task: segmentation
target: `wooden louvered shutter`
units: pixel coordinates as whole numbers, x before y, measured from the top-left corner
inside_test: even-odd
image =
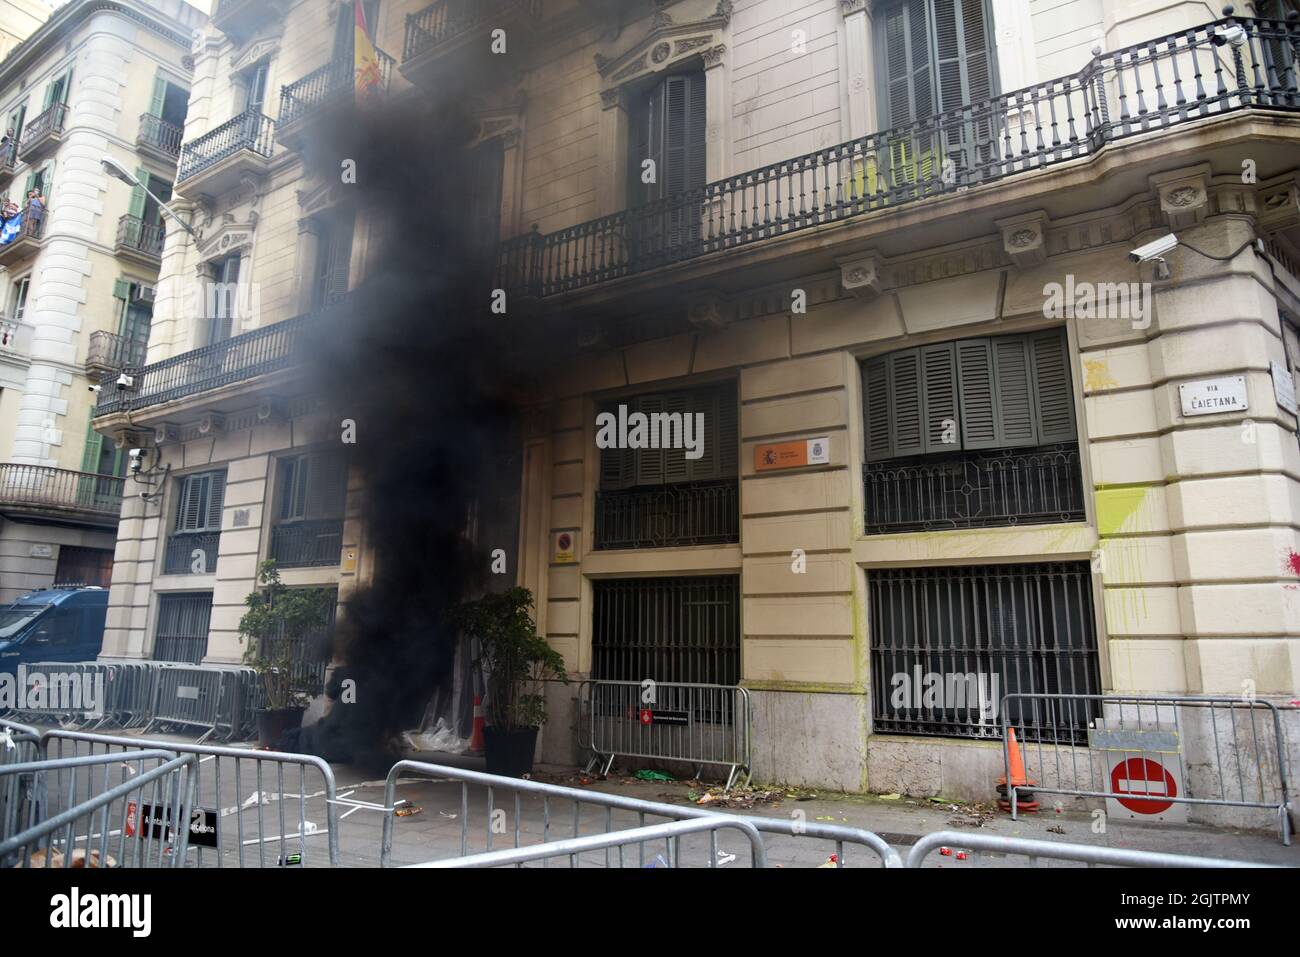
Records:
[[[997,412],[996,423],[997,446],[1002,447],[1037,445],[1037,431],[1034,415],[1033,388],[1026,340],[1020,336],[996,338],[990,341],[994,360],[994,382]]]
[[[207,473],[185,477],[181,482],[175,526],[177,531],[196,531],[201,529],[207,514],[211,475]]]
[[[888,111],[887,127],[898,127],[932,116],[935,110],[926,9],[926,0],[905,0],[885,13],[883,62],[884,80]]]
[[[900,457],[921,454],[925,451],[925,431],[923,425],[923,383],[919,349],[911,349],[889,355],[890,367],[889,385],[892,404],[891,439],[893,456]]]
[[[619,490],[633,486],[635,482],[635,456],[633,450],[616,446],[600,449],[600,489],[608,491]],[[617,423],[618,412],[617,405],[605,406],[601,411],[613,415]],[[635,411],[635,403],[629,403],[629,411]]]
[[[984,15],[983,0],[932,0],[939,100],[938,111],[950,111],[988,98],[993,95],[992,46]]]
[[[718,450],[718,473],[721,478],[735,477],[739,470],[739,446],[737,397],[733,386],[729,385],[718,391],[718,417],[716,431],[716,446]]]
[[[705,159],[706,108],[704,75],[700,72],[669,77],[665,80],[663,97],[665,109],[662,180],[666,196],[703,186],[706,182]]]
[[[333,222],[329,229],[321,253],[320,273],[318,279],[318,305],[328,305],[341,299],[348,291],[349,287],[353,232],[353,220],[349,217]]]
[[[629,152],[628,181],[633,207],[654,201],[663,195],[665,170],[664,149],[664,88],[662,84],[649,91],[634,119],[632,148]],[[654,160],[654,182],[642,183],[643,165],[646,159]]]
[[[635,460],[635,485],[660,484],[664,483],[665,465],[665,458],[663,449],[641,448],[634,450]],[[664,410],[664,396],[642,396],[634,402],[628,402],[629,412],[640,411],[648,417]],[[646,435],[648,441],[648,429]]]
[[[210,480],[206,513],[204,524],[205,529],[217,530],[221,526],[224,497],[225,472],[216,472],[209,475]]]
[[[920,352],[923,378],[924,452],[931,453],[954,451],[960,447],[955,427],[958,419],[956,353],[952,343],[921,347]],[[950,442],[943,442],[945,432],[951,427]]]
[[[129,215],[137,219],[143,219],[147,200],[146,190],[149,184],[150,178],[149,172],[143,168],[137,168],[135,175],[141,185],[133,187],[128,210]]]
[[[158,74],[154,79],[149,109],[149,114],[155,117],[162,118],[168,83],[162,75]]]
[[[305,504],[305,518],[310,519],[330,519],[342,517],[346,492],[346,462],[340,455],[324,455],[310,456],[310,476],[307,486]]]
[[[663,410],[671,415],[676,414],[681,418],[684,439],[685,419],[699,411],[705,414],[705,441],[703,447],[703,456],[697,460],[687,460],[683,441],[682,447],[669,447],[664,449],[664,480],[667,484],[713,478],[716,451],[710,430],[716,418],[698,393],[676,392],[662,396]],[[662,445],[668,446],[675,438],[670,425],[660,433],[659,440]]]
[[[988,339],[968,339],[956,343],[961,421],[962,448],[970,450],[996,447],[998,443],[997,406],[991,346]]]
[[[865,361],[862,369],[867,461],[871,462],[884,460],[892,457],[891,422],[888,376],[888,357],[881,356]]]
[[[1038,440],[1041,444],[1075,441],[1077,437],[1067,340],[1061,330],[1029,336],[1028,342],[1032,363],[1034,390],[1036,399]]]

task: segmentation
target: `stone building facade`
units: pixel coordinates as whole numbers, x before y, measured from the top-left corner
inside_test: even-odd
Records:
[[[500,172],[490,196],[508,297],[569,321],[582,354],[525,408],[517,580],[537,596],[539,627],[578,678],[739,684],[749,690],[757,777],[833,788],[984,797],[1001,764],[1000,730],[970,708],[895,699],[931,673],[996,677],[1001,693],[1191,693],[1293,700],[1300,685],[1300,448],[1294,404],[1300,255],[1294,31],[1284,3],[1217,17],[1201,4],[947,0],[661,0],[630,5],[583,0],[504,3],[488,17],[386,0],[369,10],[391,96],[428,96],[500,29],[517,57],[474,97],[485,167]],[[124,407],[102,399],[96,428],[150,446],[170,485],[160,500],[127,502],[119,535],[106,655],[151,656],[169,594],[208,602],[205,661],[236,660],[238,614],[259,560],[284,547],[286,512],[270,489],[337,443],[337,429],[282,369],[208,387],[201,359],[274,336],[365,276],[371,229],[330,184],[304,176],[299,146],[309,134],[299,83],[340,56],[335,24],[350,4],[224,4],[198,41],[179,192],[192,207],[200,239],[168,234],[163,276],[241,277],[260,292],[242,335],[187,319],[178,291],[160,290],[142,390]],[[341,604],[369,563],[355,482],[344,498],[334,472],[311,562],[291,571],[294,583],[338,585]],[[616,409],[704,416],[705,454],[600,447],[597,417]],[[577,685],[553,688],[541,756],[570,762],[580,757]],[[171,538],[208,535],[217,562],[165,573]],[[176,517],[192,493],[210,508],[192,529]],[[205,160],[209,143],[234,135],[240,151]],[[225,498],[180,483],[207,474]],[[283,87],[275,123],[260,90]]]
[[[107,155],[166,201],[174,175],[189,81],[190,34],[205,16],[183,2],[124,2],[64,5],[0,63],[0,125],[10,134],[0,153],[0,197],[23,210],[23,225],[0,250],[0,515],[0,601],[8,601],[34,588],[75,581],[107,586],[126,457],[89,427],[99,377],[129,358],[142,359],[166,226],[162,212],[146,191],[109,176],[100,160]],[[27,196],[34,187],[42,192],[45,210],[27,208]]]

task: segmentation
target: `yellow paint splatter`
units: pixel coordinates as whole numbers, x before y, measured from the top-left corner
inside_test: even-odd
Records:
[[[1105,388],[1118,387],[1118,382],[1111,376],[1107,363],[1103,360],[1084,360],[1085,391],[1091,393]]]

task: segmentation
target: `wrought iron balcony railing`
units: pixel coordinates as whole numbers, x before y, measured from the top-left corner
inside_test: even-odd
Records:
[[[541,0],[438,0],[428,6],[406,17],[403,51],[403,63],[475,31],[500,22],[503,16],[517,12],[525,12],[534,18],[540,15]]]
[[[334,60],[293,83],[282,88],[278,124],[282,127],[302,119],[319,109],[341,101],[351,96],[355,88],[355,61],[350,57]],[[380,71],[380,90],[387,91],[395,61],[387,54],[376,48]]]
[[[168,536],[164,553],[163,574],[210,574],[215,572],[221,532],[217,531],[174,533]]]
[[[177,178],[179,182],[200,173],[224,159],[245,150],[266,158],[271,156],[274,138],[274,121],[257,111],[248,111],[237,116],[184,146],[180,157]]]
[[[11,176],[18,162],[18,144],[17,140],[12,140],[0,148],[0,176]]]
[[[167,122],[152,114],[146,113],[141,115],[137,141],[138,145],[152,148],[169,156],[176,157],[180,154],[183,136],[183,128]]]
[[[139,339],[131,338],[100,330],[91,334],[88,347],[86,365],[95,368],[117,371],[129,369],[139,369],[143,364],[147,350],[147,343]]]
[[[1228,18],[1096,56],[1079,72],[739,174],[654,202],[545,234],[534,231],[501,244],[498,260],[498,284],[526,295],[547,297],[649,270],[993,182],[1095,153],[1107,143],[1242,109],[1300,110],[1297,65],[1300,60],[1300,21]],[[1244,31],[1243,45],[1221,44],[1221,29],[1236,25]],[[414,23],[408,21],[408,48]]]
[[[870,464],[864,467],[866,534],[874,534],[996,526],[1084,521],[1085,509],[1078,446],[1073,443],[1035,448],[956,453],[942,456],[923,456]]]
[[[161,257],[164,239],[164,227],[159,224],[148,223],[137,217],[124,214],[118,222],[116,245],[151,257]]]
[[[125,480],[114,476],[80,472],[51,467],[10,463],[0,465],[0,503],[9,506],[22,506],[94,513],[106,517],[115,517],[120,514]]]
[[[343,518],[280,523],[272,527],[269,557],[276,560],[280,567],[303,567],[336,565],[340,563],[343,522]]]
[[[133,388],[102,392],[95,410],[95,416],[140,409],[175,400],[296,366],[302,358],[311,324],[322,314],[332,309],[346,308],[349,298],[345,296],[325,309],[259,328],[143,367],[137,374]]]
[[[64,103],[55,103],[26,124],[18,151],[20,157],[24,157],[49,137],[58,135],[63,132],[69,107]]]
[[[622,549],[735,543],[739,541],[739,516],[738,481],[734,479],[597,492],[594,543],[595,549]]]

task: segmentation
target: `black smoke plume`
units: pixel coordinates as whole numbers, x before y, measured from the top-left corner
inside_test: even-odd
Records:
[[[369,237],[366,278],[316,330],[307,374],[330,398],[333,412],[356,423],[356,444],[350,447],[353,473],[363,483],[364,559],[374,562],[369,585],[350,597],[336,639],[337,677],[355,680],[356,702],[334,705],[326,719],[304,732],[297,746],[334,760],[387,762],[396,733],[416,725],[433,690],[449,677],[458,636],[447,624],[448,609],[485,588],[492,548],[504,548],[511,557],[508,577],[514,582],[517,508],[493,506],[519,487],[518,409],[540,376],[559,361],[566,337],[510,305],[505,316],[491,313],[492,270],[496,249],[473,244],[467,213],[467,184],[474,182],[470,144],[477,125],[454,103],[415,97],[400,103],[350,111],[311,145],[306,160],[323,178],[340,177],[345,160],[355,161],[356,181],[337,186],[357,212],[358,240]],[[478,547],[471,546],[464,532],[476,501],[480,503]]]

